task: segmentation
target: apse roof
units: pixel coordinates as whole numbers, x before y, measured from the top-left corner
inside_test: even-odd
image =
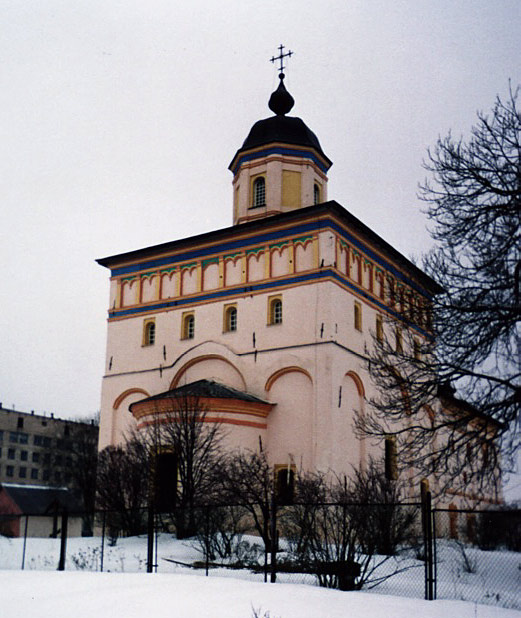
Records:
[[[130,409],[135,405],[158,400],[176,398],[187,397],[215,398],[240,400],[252,403],[269,404],[269,403],[257,397],[212,380],[202,379],[141,400],[130,405]]]

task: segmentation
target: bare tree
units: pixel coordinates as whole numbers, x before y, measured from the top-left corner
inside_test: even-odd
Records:
[[[397,559],[401,549],[409,549],[414,532],[416,510],[406,505],[398,504],[403,488],[400,482],[386,480],[382,468],[372,462],[364,471],[357,470],[351,478],[319,474],[306,474],[297,478],[295,504],[288,508],[284,518],[285,534],[289,541],[290,555],[303,570],[310,570],[316,574],[320,586],[345,589],[360,589],[364,587],[373,587],[406,567]],[[385,569],[379,568],[385,563],[389,563],[392,559],[393,566],[387,565]]]
[[[178,538],[193,536],[198,530],[197,516],[199,507],[211,501],[215,493],[214,470],[221,456],[221,447],[224,434],[220,421],[214,418],[210,419],[207,410],[196,395],[180,394],[157,402],[155,413],[155,422],[135,434],[136,439],[140,440],[147,452],[153,475],[152,483],[156,510],[162,511],[173,516]]]
[[[105,515],[109,530],[109,534],[114,542],[121,533],[128,535],[135,535],[143,533],[146,519],[146,507],[148,503],[149,479],[149,455],[147,450],[139,440],[132,438],[123,446],[108,446],[99,453],[97,472],[97,508],[107,511]]]
[[[240,450],[228,455],[219,467],[217,481],[221,491],[222,500],[226,503],[242,506],[252,519],[254,526],[264,543],[266,551],[271,551],[272,543],[270,524],[272,513],[272,495],[274,491],[274,483],[273,470],[269,464],[265,452],[244,451]]]
[[[394,435],[402,464],[415,470],[419,476],[437,476],[441,490],[448,484],[488,492],[497,484],[500,463],[507,469],[520,446],[521,372],[520,291],[521,247],[521,117],[517,107],[518,88],[504,101],[498,97],[490,115],[480,113],[468,140],[455,140],[450,134],[429,151],[425,166],[433,178],[420,187],[421,197],[428,205],[426,213],[432,223],[431,234],[437,245],[423,260],[423,268],[440,286],[441,290],[432,301],[432,315],[427,315],[410,306],[402,313],[403,342],[396,338],[397,319],[390,319],[384,337],[380,331],[369,353],[369,369],[379,394],[371,401],[373,412],[357,419],[359,432],[381,437]]]

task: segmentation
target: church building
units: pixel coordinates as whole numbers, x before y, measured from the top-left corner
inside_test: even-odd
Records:
[[[414,321],[408,324],[418,338],[429,337],[429,306],[439,288],[434,281],[338,203],[328,199],[328,171],[332,164],[313,131],[299,118],[288,115],[294,104],[280,72],[280,84],[268,102],[273,115],[256,122],[231,161],[233,226],[97,260],[111,272],[106,363],[101,402],[100,448],[121,443],[131,427],[143,428],[154,421],[158,408],[181,391],[197,395],[207,411],[207,421],[219,420],[226,431],[226,446],[256,449],[262,444],[275,471],[279,469],[335,471],[338,475],[367,464],[370,456],[383,458],[384,446],[354,436],[354,414],[363,413],[373,390],[365,365],[365,348],[388,327],[387,315],[399,319],[405,307],[414,307]]]

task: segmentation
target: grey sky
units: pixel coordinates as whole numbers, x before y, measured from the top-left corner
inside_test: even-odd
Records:
[[[4,406],[74,417],[98,410],[103,369],[109,272],[93,262],[97,258],[231,225],[231,174],[226,168],[255,121],[270,114],[266,102],[277,83],[276,70],[268,61],[281,42],[295,52],[288,65],[286,85],[296,100],[292,115],[300,116],[317,135],[324,151],[333,161],[328,194],[408,256],[419,255],[430,243],[416,193],[426,147],[451,128],[456,136],[469,130],[478,109],[490,110],[496,94],[506,94],[509,80],[520,83],[521,2],[517,0],[427,0],[215,1],[25,0],[2,0],[0,7],[0,125],[2,149],[0,156],[1,251],[3,271],[0,318],[0,400]]]

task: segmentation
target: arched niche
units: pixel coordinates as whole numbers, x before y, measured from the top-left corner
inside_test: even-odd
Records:
[[[275,465],[287,465],[289,461],[299,469],[310,470],[313,466],[313,383],[310,374],[300,367],[293,366],[279,369],[267,379],[265,388],[271,402],[276,404],[268,418],[267,441],[267,448],[270,460]]]
[[[216,354],[206,354],[194,358],[186,362],[176,373],[170,384],[170,389],[192,382],[202,379],[212,379],[242,391],[246,391],[247,387],[246,382],[242,374],[239,370],[231,361],[220,355]]]

